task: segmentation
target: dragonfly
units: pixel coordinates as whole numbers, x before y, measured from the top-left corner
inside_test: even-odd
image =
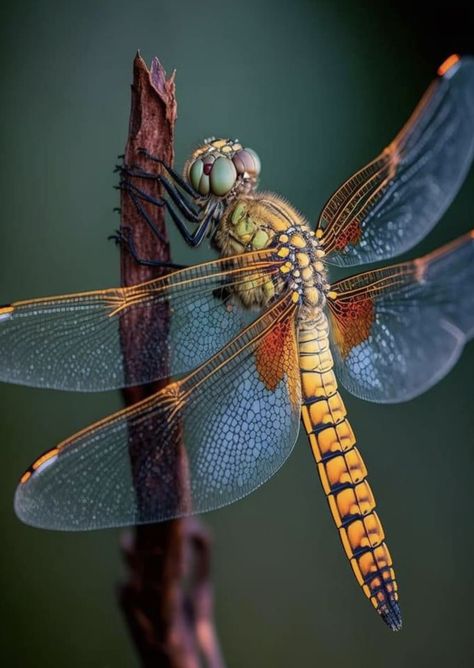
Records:
[[[151,396],[79,431],[37,458],[22,475],[15,494],[15,512],[26,524],[56,530],[85,530],[160,521],[219,508],[246,496],[274,475],[291,453],[302,422],[340,539],[357,581],[377,612],[392,630],[400,630],[402,623],[395,571],[364,464],[337,383],[359,398],[376,402],[397,402],[412,399],[436,383],[453,367],[474,331],[474,230],[421,258],[368,270],[331,283],[328,274],[330,266],[346,267],[383,261],[410,249],[432,229],[458,192],[474,156],[474,58],[450,56],[397,136],[379,155],[343,183],[325,205],[314,229],[292,205],[278,195],[257,190],[261,166],[257,153],[233,139],[210,139],[192,153],[182,175],[150,155],[150,172],[129,171],[129,191],[138,204],[148,198],[134,177],[160,179],[164,195],[154,203],[165,207],[186,241],[194,247],[209,238],[220,253],[217,259],[175,270],[143,284],[12,303],[0,308],[0,380],[7,382],[72,391],[102,391],[149,383],[164,375],[168,382]],[[123,323],[140,328],[140,344],[123,353]],[[151,325],[165,314],[166,332]]]

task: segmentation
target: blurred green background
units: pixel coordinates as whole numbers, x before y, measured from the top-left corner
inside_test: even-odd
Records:
[[[112,0],[75,3],[56,1],[5,3],[0,11],[1,169],[0,302],[117,284],[119,255],[106,237],[117,226],[114,163],[126,140],[132,60],[138,47],[148,61],[156,54],[169,72],[176,67],[179,114],[176,137],[176,162],[180,166],[191,148],[206,135],[234,135],[259,152],[263,162],[262,187],[285,195],[314,222],[324,201],[340,182],[390,141],[430,81],[439,63],[453,50],[474,51],[474,30],[467,8],[452,2],[442,13],[426,13],[415,4],[295,1],[252,2]],[[302,437],[291,459],[277,477],[246,500],[206,517],[214,532],[214,575],[218,627],[228,666],[434,667],[474,665],[472,617],[474,539],[471,529],[474,506],[473,398],[474,347],[471,343],[453,373],[425,395],[403,406],[377,406],[344,395],[369,470],[397,568],[405,627],[399,635],[387,631],[355,583],[328,512],[308,448]],[[18,476],[33,458],[62,438],[121,405],[118,393],[84,396],[2,385],[0,389],[0,440],[1,444],[0,659],[3,666],[134,667],[138,663],[116,603],[116,587],[123,575],[116,530],[76,535],[37,531],[20,524],[13,514],[12,499]],[[415,252],[427,251],[473,227],[474,172],[442,222]],[[173,236],[174,260],[189,263],[210,256],[209,248],[194,254]]]

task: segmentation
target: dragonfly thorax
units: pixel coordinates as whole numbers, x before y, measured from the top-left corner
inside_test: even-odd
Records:
[[[313,309],[319,309],[324,306],[326,299],[326,294],[329,289],[325,267],[322,261],[324,254],[314,233],[307,224],[303,223],[289,228],[277,237],[277,257],[286,260],[280,268],[280,273],[287,277],[286,282],[290,288],[299,296],[299,300],[308,316],[311,317]]]
[[[246,306],[263,306],[283,290],[289,288],[296,293],[301,304],[310,308],[323,306],[325,302],[325,294],[329,288],[322,259],[324,255],[317,238],[301,214],[282,198],[270,193],[254,194],[238,198],[227,207],[221,219],[214,238],[215,244],[222,255],[227,256],[274,247],[274,256],[279,265],[278,280],[271,280],[252,291],[247,288],[245,294],[239,295]]]

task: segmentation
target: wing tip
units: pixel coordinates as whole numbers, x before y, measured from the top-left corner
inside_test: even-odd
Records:
[[[0,322],[1,322],[8,319],[12,316],[14,309],[14,307],[10,305],[3,305],[1,306],[0,307]]]
[[[20,479],[19,484],[23,485],[29,481],[35,473],[39,473],[54,462],[57,458],[59,453],[59,449],[60,448],[56,447],[49,450],[44,453],[34,461],[30,467],[24,472]]]
[[[25,496],[25,483],[30,479],[31,475],[26,472],[21,478],[15,492],[13,505],[15,514],[20,521],[29,526],[35,526],[35,524],[32,520],[28,511],[29,507],[28,500]]]
[[[439,67],[437,71],[438,76],[446,78],[451,78],[459,68],[461,64],[461,58],[458,54],[454,53],[449,56]]]

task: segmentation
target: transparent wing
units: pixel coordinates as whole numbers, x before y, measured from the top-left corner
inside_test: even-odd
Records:
[[[0,381],[66,390],[92,391],[112,389],[141,384],[188,371],[213,355],[242,328],[243,324],[257,315],[242,308],[234,295],[237,290],[240,295],[259,286],[264,290],[271,287],[278,270],[278,264],[270,260],[270,251],[261,251],[201,264],[140,285],[20,302],[0,309]],[[122,343],[131,338],[131,343],[126,345],[127,359],[122,355]]]
[[[395,139],[380,155],[354,175],[339,188],[326,205],[319,220],[318,232],[329,263],[344,266],[377,261],[397,255],[411,248],[427,234],[440,218],[458,191],[472,162],[474,151],[474,59],[452,56],[438,69],[438,77],[430,86],[407,123]]]
[[[215,356],[187,377],[169,385],[155,395],[80,432],[36,460],[23,476],[16,491],[15,506],[18,516],[28,524],[52,529],[81,530],[159,521],[218,508],[247,495],[273,475],[289,455],[298,434],[300,407],[300,385],[295,330],[295,305],[285,296],[243,331]]]
[[[452,367],[459,357],[465,344],[474,334],[474,231],[420,259],[360,274],[335,283],[329,301],[333,352],[338,376],[345,387],[356,396],[378,402],[394,402],[407,400],[423,392],[440,380]]]

